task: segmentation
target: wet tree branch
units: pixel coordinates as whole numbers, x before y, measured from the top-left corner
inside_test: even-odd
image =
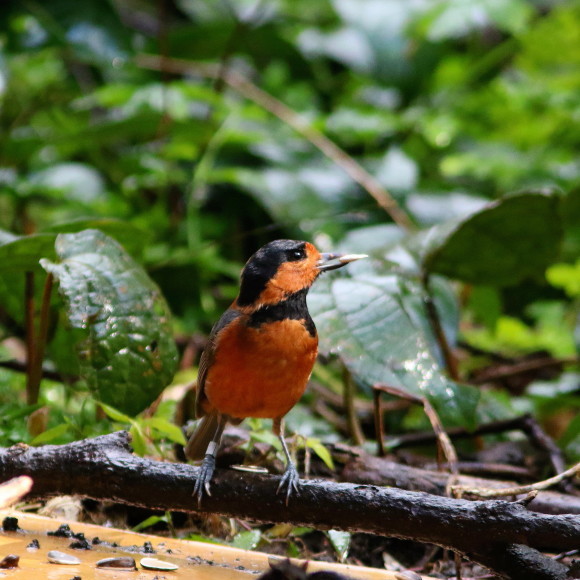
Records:
[[[534,580],[565,580],[567,567],[542,555],[541,551],[559,552],[575,549],[580,543],[580,517],[572,515],[553,516],[528,511],[524,505],[502,501],[475,501],[459,500],[397,489],[323,481],[307,481],[302,483],[300,496],[285,506],[283,497],[275,494],[279,478],[219,469],[212,486],[212,497],[205,498],[200,510],[190,496],[199,468],[183,464],[166,463],[137,457],[131,453],[128,433],[118,432],[113,434],[63,445],[37,448],[18,446],[0,451],[0,481],[19,475],[28,475],[34,479],[33,495],[40,496],[71,494],[163,510],[215,512],[233,517],[269,522],[286,522],[317,527],[362,531],[432,543],[460,552],[492,569],[505,578],[528,578]]]

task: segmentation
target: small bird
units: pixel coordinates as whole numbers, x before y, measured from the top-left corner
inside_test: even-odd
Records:
[[[204,459],[193,492],[200,504],[204,493],[210,495],[210,483],[215,467],[215,458],[226,423],[238,424],[247,417],[273,419],[273,430],[280,440],[288,464],[278,487],[278,494],[287,487],[286,504],[293,492],[298,493],[299,476],[290,456],[284,437],[283,418],[304,394],[317,355],[318,341],[316,328],[307,308],[306,297],[308,290],[321,272],[337,269],[366,255],[321,253],[310,242],[290,240],[276,240],[260,248],[247,262],[242,270],[239,294],[233,303],[214,326],[200,360],[196,392],[196,417],[203,417],[184,450],[190,460]]]

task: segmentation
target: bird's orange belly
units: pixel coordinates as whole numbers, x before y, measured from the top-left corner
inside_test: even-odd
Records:
[[[211,408],[235,418],[255,417],[260,418],[272,418],[283,417],[299,400],[305,389],[317,355],[317,337],[310,334],[299,320],[286,320],[268,323],[256,328],[235,323],[220,336],[213,363],[208,371],[205,384],[205,393]]]

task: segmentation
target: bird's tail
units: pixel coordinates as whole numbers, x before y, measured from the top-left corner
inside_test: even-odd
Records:
[[[221,433],[217,434],[217,432],[220,427],[220,414],[214,411],[203,417],[190,438],[185,448],[185,454],[188,459],[193,460],[199,460],[204,458],[209,444],[216,436],[221,437]],[[223,427],[220,429],[223,431]]]

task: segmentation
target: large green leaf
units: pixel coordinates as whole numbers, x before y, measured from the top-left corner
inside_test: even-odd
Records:
[[[37,304],[40,300],[45,275],[39,264],[39,260],[43,257],[54,258],[56,255],[54,251],[54,242],[57,234],[38,234],[27,236],[17,236],[6,231],[2,230],[0,236],[0,309],[6,313],[15,321],[20,324],[24,323],[25,272],[30,272],[42,275],[34,277],[34,297]]]
[[[169,310],[158,288],[145,272],[124,250],[119,244],[98,230],[87,230],[74,234],[62,234],[57,237],[56,250],[59,262],[42,259],[40,264],[58,280],[60,292],[64,299],[70,326],[83,331],[84,337],[78,344],[81,372],[96,397],[102,401],[128,414],[136,414],[150,404],[171,380],[176,367],[177,353],[172,337]]]
[[[348,274],[333,275],[318,281],[310,292],[309,305],[319,331],[321,351],[338,354],[358,382],[369,385],[384,383],[427,398],[435,405],[446,423],[473,425],[479,393],[473,388],[456,384],[447,378],[431,350],[424,323],[418,320],[413,304],[405,305],[412,280],[402,277],[394,267],[389,274],[386,262],[375,259],[373,263],[350,265]]]
[[[98,229],[118,242],[133,256],[140,256],[144,248],[144,243],[149,240],[150,235],[131,223],[126,221],[113,218],[80,218],[75,220],[51,226],[45,229],[46,232],[63,233],[75,233],[89,229]]]
[[[3,232],[3,239],[7,239],[6,243],[0,243],[0,273],[13,272],[21,272],[38,269],[39,261],[41,257],[54,257],[54,243],[56,236],[55,234],[39,234],[20,237],[14,236],[10,239],[11,234],[7,232]]]
[[[462,220],[433,227],[423,240],[424,264],[428,271],[441,274],[470,283],[492,286],[505,286],[515,284],[526,278],[541,275],[557,256],[562,238],[562,225],[559,213],[560,197],[539,193],[524,193],[507,197],[490,204],[480,211]]]

